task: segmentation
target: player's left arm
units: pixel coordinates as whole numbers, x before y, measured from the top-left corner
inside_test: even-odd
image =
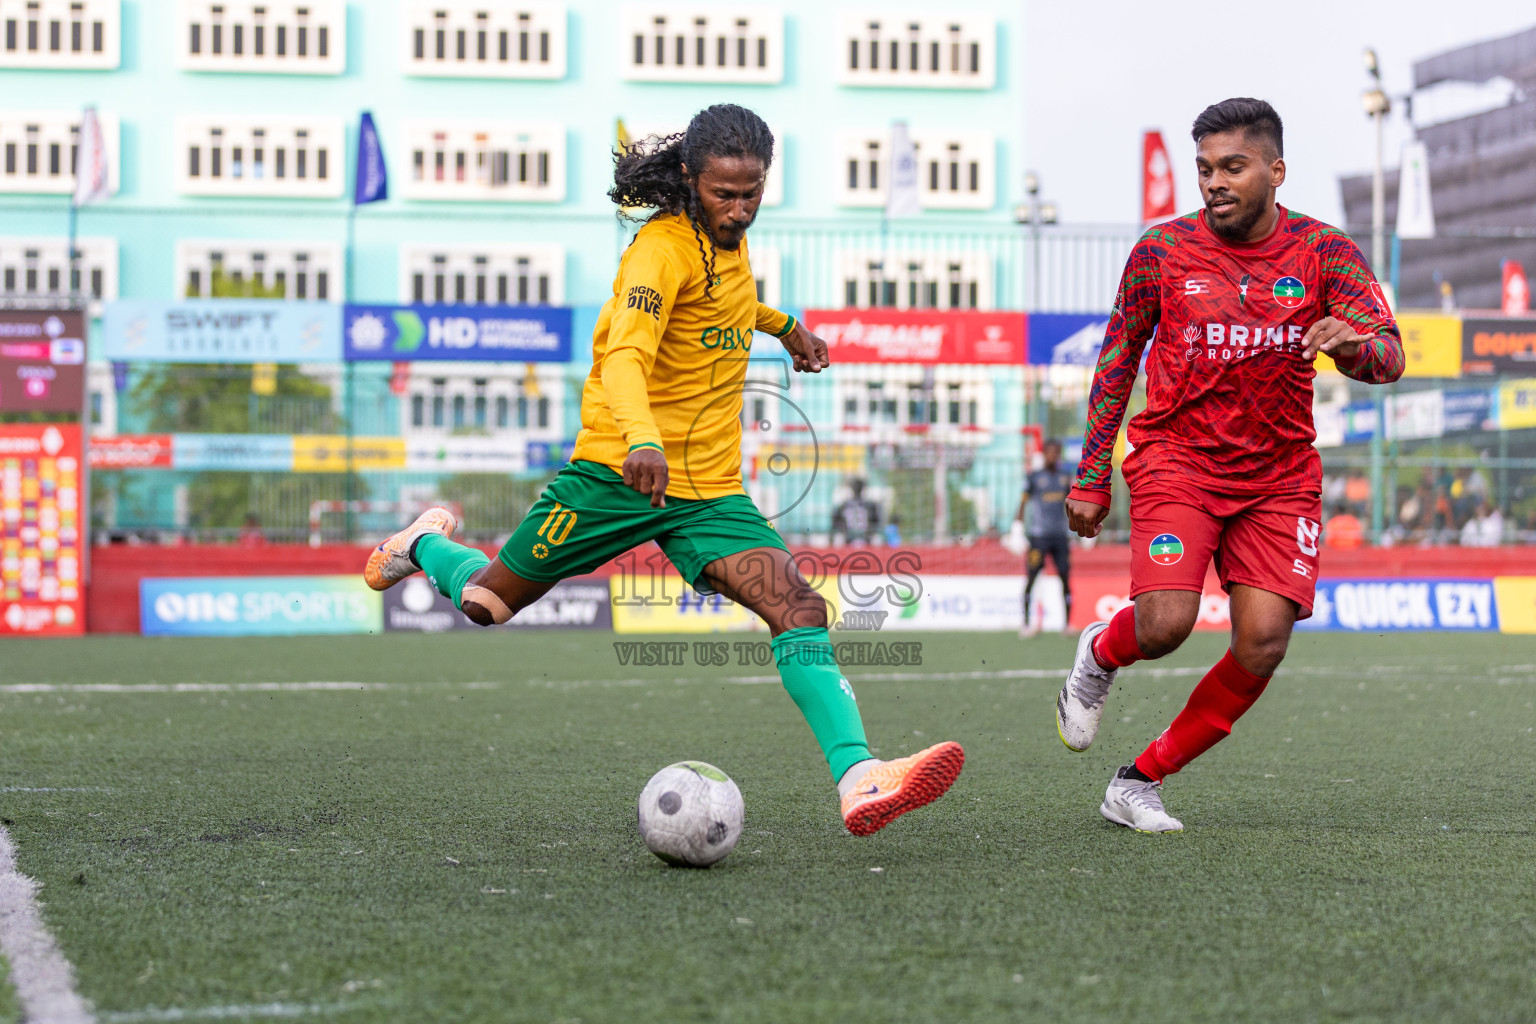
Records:
[[[780,339],[792,358],[793,368],[796,372],[818,373],[830,364],[827,344],[806,328],[797,318],[762,303],[758,303],[755,330],[769,333]]]
[[[1329,355],[1343,374],[1366,383],[1391,383],[1401,377],[1405,363],[1399,329],[1384,294],[1356,244],[1341,232],[1331,231],[1319,241],[1324,316],[1304,334],[1302,358],[1310,362],[1320,353]]]

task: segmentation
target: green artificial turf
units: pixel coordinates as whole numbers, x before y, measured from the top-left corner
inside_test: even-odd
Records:
[[[16,1024],[20,1019],[19,1007],[16,1002],[14,991],[9,981],[8,964],[4,956],[0,954],[0,1024]]]
[[[1488,635],[1298,636],[1285,668],[1232,738],[1168,783],[1165,796],[1185,833],[1149,837],[1110,827],[1096,813],[1108,776],[1164,727],[1223,642],[1199,635],[1168,660],[1122,673],[1095,748],[1073,755],[1056,738],[1051,707],[1073,645],[1065,638],[900,634],[923,643],[922,667],[850,669],[877,753],[890,758],[948,737],[966,744],[968,767],[947,798],[868,840],[845,834],[821,756],[789,699],[763,668],[620,667],[607,633],[499,633],[292,640],[90,639],[0,644],[0,684],[357,682],[334,691],[0,692],[0,787],[54,790],[0,793],[22,870],[43,882],[44,914],[104,1024],[167,1019],[393,1021],[1520,1021],[1532,1018],[1536,858],[1530,800],[1536,773],[1536,639]],[[735,853],[710,871],[665,868],[636,837],[634,799],[652,771],[688,756],[731,772],[746,798],[747,828]]]

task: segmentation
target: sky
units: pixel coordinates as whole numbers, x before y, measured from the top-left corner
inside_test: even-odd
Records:
[[[1041,198],[1058,202],[1063,223],[1127,224],[1140,217],[1140,143],[1144,129],[1162,130],[1176,174],[1176,200],[1182,213],[1200,206],[1189,125],[1204,106],[1231,96],[1253,96],[1271,101],[1285,122],[1287,180],[1277,195],[1285,206],[1336,224],[1343,218],[1337,178],[1370,171],[1374,161],[1374,132],[1359,99],[1370,83],[1360,56],[1366,46],[1376,49],[1386,89],[1394,97],[1409,92],[1413,62],[1455,47],[1536,26],[1536,6],[1528,0],[1293,0],[1289,3],[1204,5],[1103,0],[1093,4],[1025,0],[1026,155],[1041,179]],[[1451,84],[1421,94],[1415,101],[1415,120],[1422,125],[1497,105],[1508,95],[1507,85],[1479,89]],[[1384,166],[1393,168],[1409,131],[1396,102],[1385,133]],[[1020,182],[1008,182],[1006,194],[1011,202],[1023,192]]]

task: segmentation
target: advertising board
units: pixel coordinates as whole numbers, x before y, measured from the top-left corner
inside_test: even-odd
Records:
[[[143,578],[140,582],[141,632],[145,635],[170,636],[282,636],[380,633],[384,627],[381,595],[368,587],[361,574],[351,575],[312,576]]]
[[[87,542],[81,517],[83,476],[81,428],[74,424],[0,424],[0,635],[78,634],[84,631],[83,545]]]

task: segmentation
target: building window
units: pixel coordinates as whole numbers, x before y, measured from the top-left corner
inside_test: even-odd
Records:
[[[119,67],[120,0],[6,0],[0,3],[0,20],[4,20],[4,45],[0,52],[0,68],[40,69],[111,70]]]
[[[925,210],[990,210],[996,202],[995,174],[997,141],[993,135],[975,132],[924,132],[911,134],[918,162],[920,203]],[[839,206],[878,207],[887,203],[887,184],[881,173],[888,159],[886,132],[841,132],[838,143],[843,169],[835,183]]]
[[[266,297],[300,300],[325,300],[329,298],[329,282],[340,270],[343,257],[341,246],[330,242],[257,242],[185,239],[176,243],[175,261],[178,298],[210,297],[215,273],[227,280],[253,282],[266,292]]]
[[[178,184],[182,195],[336,198],[343,194],[344,182],[329,173],[329,152],[341,150],[345,132],[340,118],[318,118],[304,122],[275,118],[224,118],[214,123],[198,117],[180,117],[177,122],[178,146],[186,153],[185,172]],[[272,163],[269,175],[267,162],[270,154]],[[291,152],[293,176],[289,176]]]
[[[564,250],[557,246],[532,245],[436,246],[408,242],[400,247],[399,264],[401,271],[399,293],[401,301],[424,303],[458,302],[479,304],[558,305],[564,302]]]
[[[558,202],[565,198],[565,128],[555,123],[475,122],[440,122],[412,120],[405,122],[403,133],[407,150],[411,153],[412,174],[400,187],[405,198],[480,201],[484,200]]]
[[[949,309],[990,309],[992,301],[992,260],[986,252],[872,252],[851,249],[840,254],[837,261],[837,286],[848,308]]]
[[[838,15],[835,30],[847,59],[839,62],[838,82],[846,86],[894,86],[937,89],[992,89],[995,84],[994,62],[996,31],[995,21],[983,15],[957,15],[947,10],[941,14],[892,16],[888,10],[873,8],[864,10],[845,10]]]
[[[92,237],[77,238],[76,247],[80,254],[75,275],[71,278],[68,240],[64,237],[0,236],[0,299],[55,300],[62,302],[69,298],[72,284],[75,288],[84,285],[84,295],[93,305],[93,315],[99,315],[98,303],[117,299],[118,252],[116,239]]]
[[[783,14],[762,8],[738,11],[712,9],[703,14],[696,8],[667,5],[663,7],[627,7],[624,52],[620,57],[626,78],[633,81],[739,83],[775,84],[783,80]]]
[[[78,148],[79,111],[60,111],[19,114],[0,112],[0,145],[5,155],[0,171],[0,193],[71,194],[75,186],[75,164]],[[107,152],[110,191],[115,192],[118,184],[119,122],[114,114],[98,113],[98,120]]]
[[[419,0],[407,4],[400,21],[401,67],[405,74],[423,76],[553,80],[563,78],[566,72],[567,14],[563,3],[482,4],[476,0]]]

